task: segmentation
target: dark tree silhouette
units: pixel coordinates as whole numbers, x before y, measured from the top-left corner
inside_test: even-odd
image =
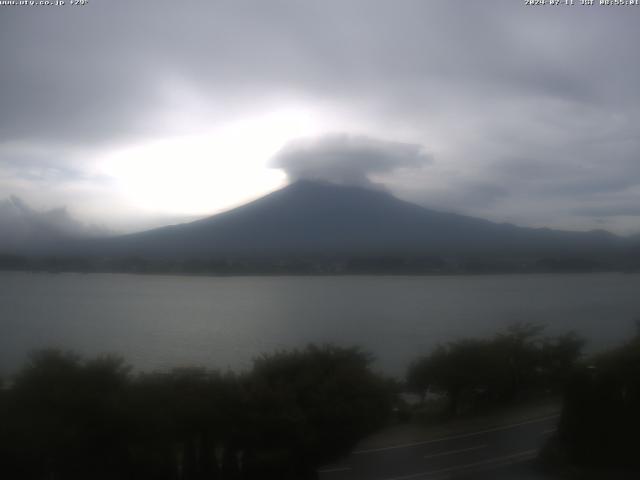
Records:
[[[240,375],[197,368],[184,368],[162,373],[132,375],[128,366],[115,357],[103,357],[87,361],[71,353],[49,350],[35,353],[9,386],[0,390],[0,467],[7,478],[34,479],[155,479],[159,480],[226,479],[312,479],[319,464],[345,453],[358,439],[384,423],[391,410],[391,390],[388,382],[371,371],[369,356],[356,349],[310,346],[303,350],[285,351],[257,358],[252,370]]]
[[[48,350],[34,354],[20,374],[16,376],[13,386],[6,394],[5,423],[10,441],[5,447],[13,453],[12,462],[22,478],[79,478],[89,476],[96,478],[111,478],[126,465],[126,452],[123,448],[123,441],[126,437],[126,426],[123,416],[124,409],[123,396],[128,380],[128,369],[120,359],[105,357],[84,363],[74,354]]]
[[[257,422],[251,430],[259,435],[254,446],[254,454],[259,453],[261,457],[252,456],[255,464],[267,464],[279,458],[288,458],[287,464],[294,467],[292,472],[278,472],[276,478],[305,478],[313,475],[313,467],[349,450],[358,439],[384,424],[390,412],[392,402],[390,383],[371,372],[369,368],[371,357],[355,348],[342,348],[330,346],[318,347],[311,345],[304,350],[278,353],[257,358],[249,379],[250,405],[248,411],[253,413]]]
[[[598,355],[573,374],[568,387],[556,442],[556,448],[569,462],[589,467],[607,467],[626,468],[640,472],[640,459],[638,447],[638,434],[640,427],[640,331],[635,338],[620,347]]]
[[[561,390],[565,380],[580,355],[583,342],[573,333],[553,338],[540,337],[543,327],[526,323],[515,323],[491,339],[464,339],[438,346],[431,354],[420,358],[411,364],[407,373],[407,384],[411,390],[423,394],[427,389],[443,392],[449,400],[449,414],[454,415],[475,410],[480,407],[511,403],[542,393]]]

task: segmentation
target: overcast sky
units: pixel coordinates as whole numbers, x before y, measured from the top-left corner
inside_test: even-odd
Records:
[[[87,6],[0,6],[0,198],[15,194],[37,209],[65,205],[77,218],[123,230],[226,209],[285,185],[289,179],[309,176],[347,183],[382,185],[398,196],[430,207],[525,225],[583,229],[604,228],[621,233],[640,232],[640,7],[526,6],[519,0],[387,0],[243,0],[171,1],[90,0]]]

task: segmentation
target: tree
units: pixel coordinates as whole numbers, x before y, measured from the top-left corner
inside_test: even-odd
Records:
[[[558,440],[567,452],[571,461],[586,466],[613,467],[625,467],[640,470],[637,435],[640,427],[640,340],[640,332],[632,340],[619,347],[595,356],[580,369],[576,370],[571,377],[565,400],[559,428]]]
[[[132,375],[128,366],[118,358],[102,357],[87,361],[72,353],[49,350],[35,353],[8,388],[0,391],[0,458],[3,474],[22,479],[62,478],[70,480],[89,478],[101,480],[126,478],[163,480],[312,478],[319,464],[345,452],[360,438],[382,424],[390,412],[391,392],[388,382],[370,370],[370,356],[356,349],[310,346],[303,350],[279,352],[256,359],[252,371],[241,375],[202,368],[183,368],[161,373]]]
[[[306,349],[265,355],[256,359],[248,383],[251,401],[249,411],[253,417],[253,427],[249,430],[257,435],[252,446],[254,459],[261,456],[262,462],[275,464],[279,458],[282,465],[294,465],[293,470],[273,472],[277,478],[306,478],[314,475],[313,471],[316,466],[348,451],[358,439],[384,424],[391,411],[392,393],[388,383],[370,370],[371,357],[355,348],[310,345]],[[256,460],[254,467],[261,463]]]
[[[445,393],[449,400],[449,415],[456,415],[465,410],[473,409],[478,401],[492,396],[497,388],[503,380],[504,371],[497,354],[490,341],[478,339],[464,339],[437,347],[432,353],[416,361],[409,367],[408,376],[408,382],[413,391],[424,392],[427,388]]]
[[[122,417],[122,394],[128,383],[128,367],[118,358],[104,357],[85,363],[72,353],[47,350],[35,353],[17,376],[8,395],[6,409],[7,429],[12,440],[10,448],[20,478],[107,478],[126,464],[127,456],[123,446],[126,430]]]
[[[428,389],[444,392],[449,400],[449,415],[456,415],[464,411],[474,410],[483,405],[493,405],[501,403],[510,403],[539,392],[545,392],[566,378],[579,356],[583,343],[574,333],[554,338],[544,338],[540,337],[543,327],[526,323],[516,323],[489,339],[464,339],[438,346],[433,352],[420,358],[411,364],[407,373],[407,383],[410,389],[422,394]]]

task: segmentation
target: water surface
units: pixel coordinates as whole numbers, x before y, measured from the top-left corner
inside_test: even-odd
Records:
[[[438,343],[465,336],[489,335],[513,321],[532,321],[546,324],[551,335],[573,329],[588,339],[591,350],[615,345],[634,332],[634,319],[640,317],[640,275],[621,274],[440,276],[239,277],[152,276],[117,274],[42,274],[0,272],[0,371],[11,372],[24,361],[28,352],[38,348],[56,346],[89,355],[108,352],[118,354],[138,368],[145,370],[183,365],[203,365],[221,368],[243,369],[249,366],[252,358],[261,353],[313,343],[331,342],[343,345],[359,345],[376,356],[376,368],[387,373],[401,375],[411,359],[430,350]]]

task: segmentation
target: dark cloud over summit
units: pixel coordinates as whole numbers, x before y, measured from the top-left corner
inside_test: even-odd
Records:
[[[361,136],[350,136],[346,134],[334,134],[319,138],[295,140],[284,147],[275,157],[272,162],[272,167],[284,169],[291,181],[302,180],[324,181],[341,185],[364,186],[372,186],[371,175],[390,173],[397,169],[410,167],[414,168],[422,166],[430,161],[420,145],[396,142],[387,142]]]

